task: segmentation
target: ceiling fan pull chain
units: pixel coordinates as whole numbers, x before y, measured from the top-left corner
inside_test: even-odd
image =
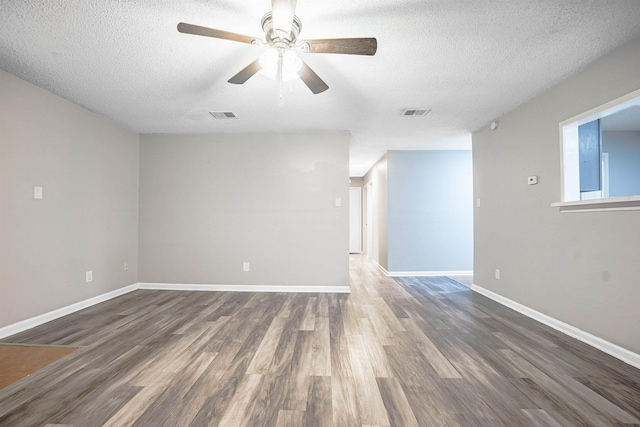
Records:
[[[283,95],[283,61],[283,57],[284,51],[282,48],[278,48],[278,61],[277,74],[276,78],[279,84],[279,98],[282,99]]]

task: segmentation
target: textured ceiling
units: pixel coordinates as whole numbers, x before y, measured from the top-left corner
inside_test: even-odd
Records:
[[[397,0],[299,0],[296,12],[303,24],[300,38],[377,37],[379,50],[374,57],[302,53],[304,59],[331,88],[315,96],[299,80],[285,85],[285,96],[279,100],[277,83],[258,74],[242,86],[227,84],[227,80],[263,52],[262,47],[178,33],[175,25],[182,21],[263,38],[259,20],[271,7],[270,0],[2,0],[0,7],[0,68],[141,133],[274,132],[333,130],[351,130],[351,176],[361,176],[388,149],[449,149],[470,148],[470,132],[537,94],[622,43],[640,35],[640,0]],[[411,107],[432,109],[426,117],[400,117],[401,110]],[[235,111],[239,120],[214,120],[207,112],[212,111]]]

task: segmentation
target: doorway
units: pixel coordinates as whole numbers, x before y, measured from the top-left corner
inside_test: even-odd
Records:
[[[374,245],[374,214],[373,216],[374,208],[373,184],[370,182],[364,186],[364,204],[365,208],[364,219],[365,217],[364,229],[366,253],[367,259],[374,259],[374,255],[373,251]]]
[[[349,253],[356,253],[358,254],[362,252],[362,192],[360,187],[349,187]]]

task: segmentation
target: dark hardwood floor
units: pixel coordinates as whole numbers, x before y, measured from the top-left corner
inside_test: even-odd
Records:
[[[78,346],[78,350],[26,378],[0,390],[0,425],[5,426],[265,426],[602,426],[640,425],[640,371],[584,344],[537,323],[482,296],[449,278],[386,278],[361,257],[351,257],[351,294],[285,294],[216,292],[136,291],[2,340],[3,342]]]

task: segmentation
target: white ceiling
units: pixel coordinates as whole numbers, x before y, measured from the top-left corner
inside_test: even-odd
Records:
[[[298,0],[296,15],[303,21],[300,38],[377,37],[379,50],[374,57],[318,54],[301,54],[330,87],[328,91],[314,96],[300,80],[288,85],[284,98],[278,99],[278,84],[258,74],[241,87],[225,81],[256,58],[264,48],[228,41],[177,33],[176,24],[182,21],[263,38],[259,20],[271,8],[270,0],[2,0],[0,7],[0,68],[141,133],[272,132],[343,130],[351,131],[351,176],[362,176],[387,149],[470,149],[470,132],[532,97],[622,43],[640,35],[640,1],[636,0]],[[401,110],[407,107],[432,109],[426,117],[400,117]],[[212,111],[234,111],[239,120],[214,120],[207,112]]]

